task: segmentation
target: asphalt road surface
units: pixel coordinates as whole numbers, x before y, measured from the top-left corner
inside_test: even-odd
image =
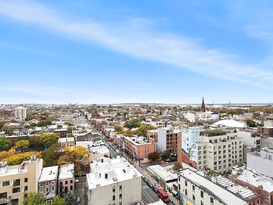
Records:
[[[154,202],[159,201],[159,199],[157,195],[154,191],[154,190],[149,187],[144,181],[143,178],[141,182],[142,190],[142,200],[144,203],[145,204],[153,203]]]

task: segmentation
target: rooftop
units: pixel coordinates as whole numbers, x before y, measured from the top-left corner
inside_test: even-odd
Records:
[[[195,172],[194,172],[189,169],[185,169],[181,171],[178,173],[186,179],[190,181],[200,187],[212,196],[223,203],[223,204],[232,205],[247,205],[248,203],[229,191],[216,184],[200,175]]]
[[[248,169],[244,169],[241,174],[237,178],[252,185],[256,187],[261,187],[268,192],[272,192],[273,190],[273,179],[269,177],[263,176],[258,174],[254,171]]]
[[[59,172],[60,172],[59,175],[59,180],[71,178],[74,178],[74,164],[68,164],[66,165],[61,165]]]
[[[248,201],[253,199],[257,197],[257,195],[255,193],[250,190],[246,188],[236,184],[230,180],[221,176],[217,176],[216,179],[217,183],[221,185],[222,186],[235,194],[237,194],[241,196],[244,199]]]
[[[171,181],[177,179],[178,175],[177,177],[177,172],[174,172],[172,169],[173,166],[171,165],[172,166],[167,166],[163,167],[159,165],[152,165],[154,166],[149,166],[147,169],[154,174],[161,178],[165,181]]]
[[[52,166],[50,167],[46,167],[42,169],[42,172],[40,177],[39,182],[43,182],[47,181],[56,180],[58,175],[58,166]]]
[[[59,143],[72,142],[74,141],[74,138],[70,137],[71,138],[59,138],[58,141]]]
[[[91,169],[91,173],[90,173],[86,175],[87,179],[88,188],[90,189],[94,189],[98,186],[105,186],[123,181],[129,180],[135,177],[141,177],[141,175],[128,161],[123,158],[118,157],[114,159],[104,158],[102,158],[101,161],[93,163],[90,165]]]

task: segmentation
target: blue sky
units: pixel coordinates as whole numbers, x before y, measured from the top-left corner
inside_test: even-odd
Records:
[[[50,0],[45,1],[39,0],[0,0],[0,56],[1,74],[0,87],[1,103],[115,103],[132,102],[185,103],[199,103],[203,95],[207,103],[248,102],[260,103],[264,102],[269,103],[273,102],[273,71],[272,67],[273,35],[273,2],[269,0],[255,1],[240,0],[236,1],[200,0],[195,1],[173,0],[143,0],[133,1],[117,0],[113,1],[99,0],[60,0],[56,1]]]

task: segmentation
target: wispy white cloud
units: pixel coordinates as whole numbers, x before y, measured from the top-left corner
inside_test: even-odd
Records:
[[[273,83],[273,73],[265,68],[265,65],[259,62],[255,65],[241,63],[240,57],[229,54],[214,48],[207,48],[202,45],[199,39],[193,39],[188,37],[175,35],[151,30],[144,26],[121,27],[115,28],[114,25],[108,25],[93,21],[74,21],[70,18],[52,9],[45,5],[30,1],[16,1],[2,0],[0,3],[0,15],[8,17],[21,22],[35,24],[43,28],[51,29],[51,31],[60,33],[68,37],[77,38],[101,45],[110,49],[136,57],[164,63],[174,66],[178,68],[187,69],[203,75],[250,84],[255,86],[271,88]],[[136,19],[131,22],[137,25],[141,22],[150,23],[147,19]]]

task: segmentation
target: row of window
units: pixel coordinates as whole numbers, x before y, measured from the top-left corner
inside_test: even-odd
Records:
[[[20,179],[17,179],[13,180],[13,185],[16,186],[20,186],[21,182],[21,180]],[[8,181],[3,181],[2,184],[3,187],[10,186],[11,185],[11,181],[10,180]],[[28,178],[24,178],[24,183],[28,183]]]

